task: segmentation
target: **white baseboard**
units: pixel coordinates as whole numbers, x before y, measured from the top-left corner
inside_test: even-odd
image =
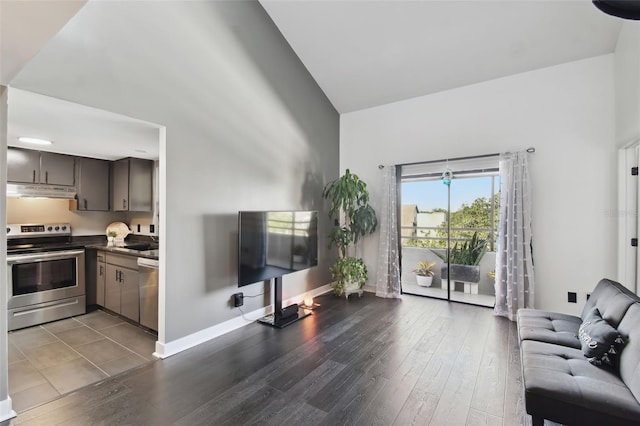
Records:
[[[166,343],[156,342],[156,351],[152,355],[158,358],[165,358],[173,355],[227,333],[252,323],[253,321],[245,319],[258,319],[271,313],[273,307],[269,306],[248,313],[243,316],[239,316],[235,318],[199,331],[173,341]]]
[[[283,305],[286,306],[296,303],[301,304],[304,300],[305,297],[316,297],[329,292],[332,291],[330,284],[325,285],[317,288],[304,293],[285,300],[283,300]]]
[[[225,334],[252,323],[257,319],[272,313],[272,306],[268,306],[248,313],[243,316],[239,316],[234,318],[167,343],[156,342],[156,347],[153,356],[163,359]],[[331,286],[328,284],[285,300],[283,300],[283,305],[287,306],[294,303],[302,303],[305,297],[315,297],[331,291]]]
[[[376,293],[376,287],[372,285],[369,285],[365,284],[362,288],[364,291],[372,293]]]
[[[3,422],[12,418],[16,417],[16,412],[12,410],[12,404],[11,399],[8,395],[5,400],[0,401],[0,422]]]

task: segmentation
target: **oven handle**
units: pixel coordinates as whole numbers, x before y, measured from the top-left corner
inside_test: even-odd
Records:
[[[84,253],[84,249],[79,250],[75,250],[59,251],[44,253],[39,253],[19,255],[11,255],[7,256],[7,264],[13,264],[44,261],[55,260],[67,259],[72,258]]]

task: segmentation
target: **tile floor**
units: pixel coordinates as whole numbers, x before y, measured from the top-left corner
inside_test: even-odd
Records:
[[[67,393],[154,360],[153,354],[157,337],[104,311],[97,310],[88,314],[16,331],[9,333],[9,390],[14,410],[20,412],[49,401]]]

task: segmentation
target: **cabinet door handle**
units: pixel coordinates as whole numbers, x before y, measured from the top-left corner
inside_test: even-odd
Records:
[[[48,171],[46,171],[45,174],[45,183],[49,184],[48,183]]]
[[[36,171],[34,168],[33,172],[33,176],[32,181],[34,183],[36,183]]]
[[[88,203],[86,198],[84,198],[84,209],[87,210],[88,208]]]
[[[127,208],[126,203],[126,199],[123,199],[123,209],[126,209]]]
[[[116,281],[119,282],[120,282],[120,271],[118,270],[116,270]]]
[[[100,265],[99,270],[99,275],[102,276],[103,274],[103,267],[104,266]]]

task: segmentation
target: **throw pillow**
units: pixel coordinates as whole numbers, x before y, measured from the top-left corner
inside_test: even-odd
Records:
[[[594,307],[587,314],[579,329],[579,336],[583,353],[590,363],[594,365],[600,366],[604,364],[614,366],[616,362],[617,355],[624,343],[624,339],[620,335],[617,330],[610,325],[602,318],[598,309]]]

